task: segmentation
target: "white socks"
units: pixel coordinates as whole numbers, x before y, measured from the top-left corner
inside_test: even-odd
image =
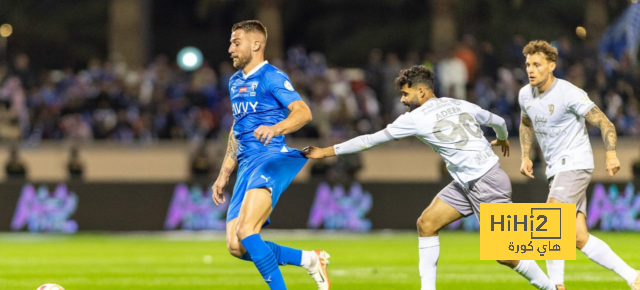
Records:
[[[438,235],[433,237],[419,237],[419,269],[421,280],[421,290],[435,290],[436,281],[437,261],[438,261],[440,248],[439,243],[439,239]]]
[[[615,254],[607,244],[593,235],[590,235],[585,245],[581,250],[588,258],[600,265],[615,272],[619,275],[629,284],[633,282],[637,278],[638,274],[635,270],[626,264],[619,256]]]
[[[564,275],[565,261],[563,260],[547,260],[546,263],[547,269],[547,273],[550,280],[555,284],[560,284],[564,285]]]
[[[528,280],[532,285],[538,289],[545,290],[556,290],[555,284],[548,278],[535,261],[531,260],[521,260],[518,265],[513,269],[520,274]]]
[[[311,266],[315,266],[315,264],[317,257],[314,252],[310,251],[304,251],[303,249],[302,253],[301,262],[301,267],[302,267],[310,271],[311,267]]]

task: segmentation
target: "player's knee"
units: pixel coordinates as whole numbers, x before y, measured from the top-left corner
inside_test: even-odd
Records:
[[[228,243],[227,246],[229,253],[233,256],[237,258],[241,258],[243,254],[240,245],[236,243]]]
[[[236,234],[238,238],[238,240],[242,240],[247,237],[256,233],[257,233],[252,225],[250,225],[242,223],[238,223],[237,229],[236,230]]]
[[[589,233],[586,231],[577,231],[576,234],[576,248],[581,249],[585,246],[587,242],[589,237]]]
[[[417,222],[417,226],[418,232],[420,237],[426,237],[430,236],[437,235],[438,231],[438,230],[433,222],[423,216],[422,216],[418,218]]]

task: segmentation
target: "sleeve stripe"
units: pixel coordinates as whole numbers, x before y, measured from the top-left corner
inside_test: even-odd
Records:
[[[390,140],[398,141],[399,140],[395,138],[389,133],[388,129],[385,129],[383,130],[385,134],[389,139]]]

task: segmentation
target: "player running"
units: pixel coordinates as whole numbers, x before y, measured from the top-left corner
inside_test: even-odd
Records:
[[[402,115],[385,129],[373,134],[360,136],[340,144],[325,148],[307,147],[303,151],[308,158],[319,159],[332,156],[360,152],[389,141],[414,136],[421,140],[442,156],[454,181],[439,192],[417,221],[417,226],[419,237],[419,268],[422,290],[435,290],[437,264],[440,250],[438,233],[444,227],[460,218],[474,214],[479,218],[480,203],[511,203],[511,185],[508,177],[501,167],[491,146],[501,146],[503,156],[509,156],[508,134],[504,119],[466,101],[448,98],[437,98],[433,93],[434,74],[424,66],[413,66],[412,68],[403,70],[395,81],[396,88],[400,90],[402,95],[401,100],[409,112]],[[533,260],[513,261],[497,261],[508,266],[523,276],[538,289],[553,290],[557,288]],[[489,143],[484,137],[480,125],[491,126],[497,134],[497,139]]]
[[[614,253],[606,243],[594,236],[589,234],[586,223],[586,211],[587,207],[586,190],[590,182],[594,165],[592,150],[585,125],[585,120],[600,129],[606,150],[606,169],[611,177],[619,171],[620,163],[616,155],[617,136],[614,126],[597,106],[592,102],[584,91],[568,82],[554,77],[553,72],[555,68],[558,55],[557,49],[551,46],[547,41],[531,41],[522,51],[526,58],[526,67],[530,82],[519,91],[519,103],[521,110],[520,136],[522,151],[521,174],[534,178],[529,154],[533,140],[537,138],[547,164],[546,177],[550,185],[547,203],[576,203],[576,246],[589,258],[600,265],[617,273],[635,290],[640,290],[640,272],[633,269]],[[551,280],[558,285],[564,285],[564,261],[547,261],[547,272]]]
[[[268,241],[263,241],[259,233],[261,228],[269,224],[269,217],[280,196],[307,161],[300,151],[287,146],[283,135],[291,133],[299,129],[313,119],[310,110],[293,87],[289,79],[285,73],[264,61],[264,51],[267,39],[267,30],[259,21],[250,20],[237,23],[232,27],[231,44],[228,51],[231,55],[234,67],[240,70],[232,76],[229,82],[230,95],[234,121],[229,137],[227,152],[219,175],[212,188],[214,202],[218,205],[225,202],[223,191],[234,168],[239,165],[236,181],[227,214],[227,244],[229,252],[235,257],[253,262],[271,289],[286,289],[279,265],[294,265],[304,267],[316,282],[319,290],[329,289],[329,279],[327,275],[328,254],[323,250],[305,251],[284,247]]]

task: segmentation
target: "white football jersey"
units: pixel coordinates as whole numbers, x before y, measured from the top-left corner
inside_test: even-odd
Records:
[[[519,103],[523,116],[530,118],[532,122],[536,137],[541,148],[547,165],[546,172],[547,178],[551,178],[558,172],[583,169],[594,169],[594,164],[592,150],[586,129],[584,117],[595,105],[584,91],[565,80],[556,79],[550,88],[542,94],[538,96],[537,89],[529,85],[524,86],[519,92]]]
[[[480,125],[490,124],[493,114],[476,105],[462,100],[447,98],[433,98],[424,103],[421,107],[402,115],[392,123],[384,130],[394,139],[398,139],[410,136],[415,136],[442,156],[449,172],[454,179],[465,187],[468,187],[468,182],[481,177],[498,162],[499,158],[494,153],[490,144],[484,137]]]

